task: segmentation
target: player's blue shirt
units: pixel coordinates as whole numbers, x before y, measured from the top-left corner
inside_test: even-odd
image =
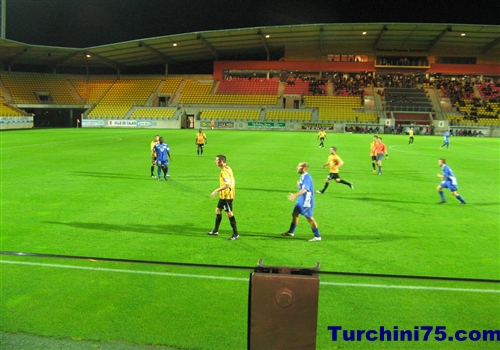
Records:
[[[299,196],[297,200],[296,204],[305,208],[314,208],[314,188],[311,175],[307,173],[302,175],[301,174],[298,187],[299,191],[303,189],[307,189],[307,192]]]
[[[457,180],[452,170],[449,166],[445,164],[442,168],[444,178],[443,181],[448,182],[450,182],[452,185],[457,186],[458,184]]]
[[[449,138],[450,134],[447,130],[444,134],[444,140],[445,142],[449,142]]]
[[[169,148],[168,144],[164,143],[162,144],[157,144],[153,147],[153,151],[156,152],[157,156],[157,161],[160,161],[167,162],[167,152],[169,152]]]

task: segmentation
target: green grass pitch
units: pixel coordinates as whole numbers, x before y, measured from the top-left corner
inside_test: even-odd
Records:
[[[327,134],[326,148],[319,148],[315,133],[208,130],[204,156],[197,158],[194,130],[57,129],[1,132],[1,251],[8,251],[209,264],[254,266],[261,257],[267,265],[311,267],[319,261],[323,271],[336,271],[491,279],[500,279],[500,140],[491,138],[452,138],[450,150],[439,150],[443,137],[417,136],[413,145],[408,145],[408,136],[384,135],[390,158],[384,162],[384,175],[373,174],[369,154],[371,135]],[[95,342],[100,349],[113,342],[142,348],[215,349],[245,349],[246,343],[249,271],[20,257],[1,255],[1,347],[13,349],[24,335],[36,335],[45,338]],[[328,326],[339,325],[346,329],[377,329],[381,326],[412,330],[415,325],[446,326],[449,331],[500,328],[500,288],[498,284],[321,276],[317,342],[317,349],[370,348],[494,348],[495,342],[344,342],[332,342]],[[302,217],[294,237],[281,237],[279,233],[288,229],[293,205],[285,196],[296,191],[296,164],[307,160],[316,189],[321,189],[328,171],[320,166],[327,161],[329,146],[336,146],[345,163],[339,175],[354,184],[354,189],[332,182],[325,195],[316,195],[315,217],[324,241],[306,242],[313,236],[307,222]],[[213,228],[216,200],[208,196],[218,185],[219,170],[213,160],[218,153],[225,154],[237,180],[234,211],[241,237],[240,241],[226,241],[232,230],[224,215],[219,237],[206,236],[205,232]],[[171,147],[170,181],[151,180],[149,143],[158,131]],[[462,206],[445,190],[448,202],[438,206],[438,160],[445,156],[459,181],[459,192],[469,204]]]

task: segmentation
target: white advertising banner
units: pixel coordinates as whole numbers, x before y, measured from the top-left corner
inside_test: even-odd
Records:
[[[107,122],[107,126],[114,127],[137,127],[137,121],[135,120],[108,120]]]

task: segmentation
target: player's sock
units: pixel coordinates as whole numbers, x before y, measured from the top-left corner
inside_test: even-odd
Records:
[[[198,147],[197,152],[198,157],[200,154],[200,150]]]
[[[372,161],[372,164],[373,170],[376,170],[376,165],[374,161]]]
[[[312,231],[315,237],[320,237],[319,229],[317,228],[312,228]]]
[[[382,173],[382,166],[378,166],[379,170],[379,173]]]
[[[329,183],[327,182],[325,182],[324,188],[320,191],[324,193],[328,187],[329,185]]]
[[[163,169],[164,175],[165,179],[166,178],[168,173],[168,169],[170,168],[166,167]]]
[[[465,201],[459,194],[456,198],[462,203],[466,202]]]
[[[345,184],[345,185],[349,186],[352,184],[346,181],[341,179],[339,183]]]
[[[155,175],[154,174],[154,166],[151,166],[151,176]]]
[[[160,179],[161,175],[161,168],[162,167],[158,166],[157,175],[158,175],[158,179]]]
[[[233,236],[237,236],[238,234],[238,233],[235,217],[233,216],[230,218],[229,219],[230,223],[233,230]]]
[[[445,201],[444,191],[443,193],[443,191],[439,191],[439,194],[443,202],[444,201]]]
[[[294,233],[294,231],[297,226],[297,225],[293,223],[292,222],[288,231],[290,233]]]
[[[213,232],[218,232],[220,224],[222,220],[222,214],[216,214],[216,217],[215,224]]]

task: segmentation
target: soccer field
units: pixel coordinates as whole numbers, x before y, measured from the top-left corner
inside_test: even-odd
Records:
[[[1,132],[1,251],[200,264],[254,266],[261,257],[267,265],[309,267],[320,261],[322,271],[486,279],[500,280],[500,140],[491,138],[451,138],[450,150],[441,150],[442,137],[416,136],[414,144],[408,146],[408,136],[382,135],[388,148],[389,159],[384,161],[382,177],[372,172],[369,150],[372,135],[328,133],[324,148],[318,148],[317,133],[207,130],[208,143],[202,158],[196,157],[195,130],[161,130],[172,154],[168,182],[150,178],[150,142],[158,130],[93,129],[56,129]],[[2,328],[4,347],[14,349],[15,335],[28,334],[99,342],[120,341],[129,344],[155,344],[181,349],[245,349],[247,332],[248,277],[251,270],[189,267],[0,255]],[[356,348],[493,348],[499,343],[478,341],[378,342],[333,342],[328,326],[340,325],[344,329],[377,329],[381,326],[413,330],[415,326],[446,326],[449,332],[500,328],[500,284],[490,283],[321,275],[317,340],[317,349]],[[354,184],[354,189],[332,182],[324,195],[317,194],[314,214],[324,241],[307,242],[313,236],[306,220],[302,217],[293,238],[279,236],[289,228],[293,203],[285,198],[297,188],[296,164],[306,160],[317,191],[322,188],[329,169],[320,167],[327,161],[329,146],[335,146],[344,163],[339,176]],[[241,238],[237,241],[226,241],[232,230],[224,214],[218,238],[206,235],[214,226],[216,199],[208,196],[219,184],[219,169],[214,162],[216,154],[225,154],[237,180],[234,212]],[[444,156],[458,178],[459,192],[468,203],[464,207],[446,190],[447,203],[438,206],[438,159]]]

